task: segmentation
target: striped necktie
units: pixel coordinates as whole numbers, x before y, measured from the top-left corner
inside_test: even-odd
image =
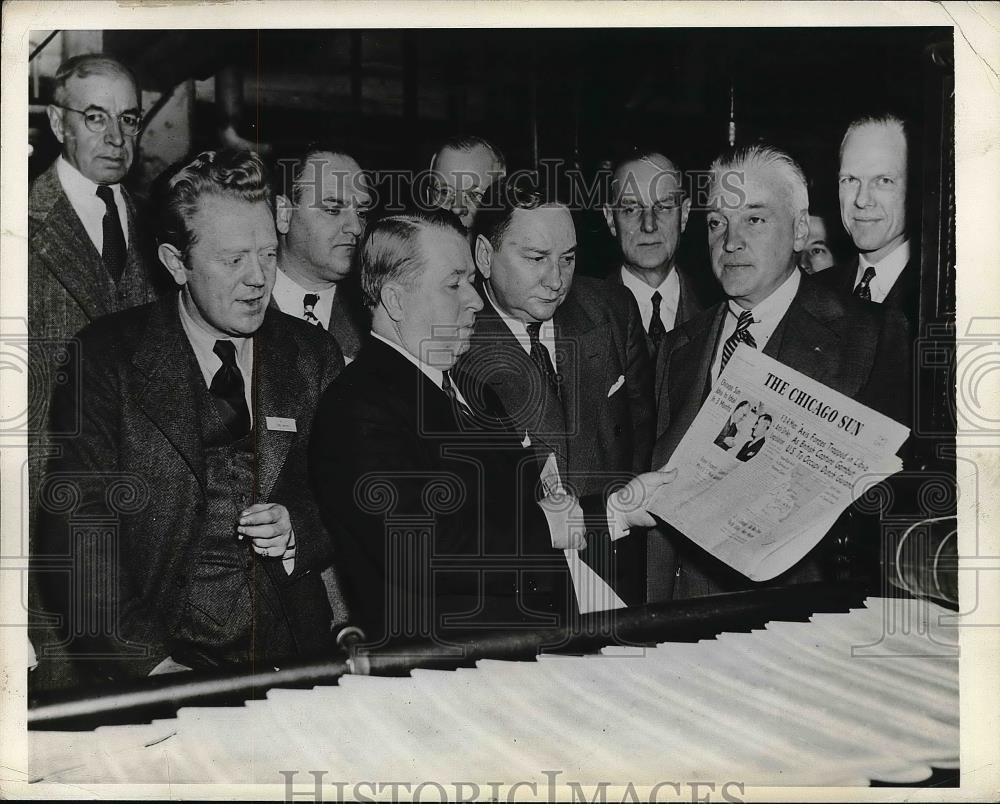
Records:
[[[749,331],[749,326],[754,322],[752,310],[743,310],[739,316],[736,329],[733,333],[726,341],[724,345],[720,369],[720,375],[724,368],[739,344],[744,343],[755,349],[757,348],[756,342]]]

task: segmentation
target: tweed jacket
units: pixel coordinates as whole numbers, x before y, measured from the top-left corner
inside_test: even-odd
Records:
[[[142,255],[142,231],[137,225],[136,207],[128,194],[123,191],[128,211],[128,253],[122,280],[116,285],[63,189],[54,164],[35,180],[29,191],[28,210],[28,329],[32,344],[32,362],[44,362],[47,370],[32,371],[29,381],[31,398],[37,401],[38,407],[31,412],[35,429],[40,429],[48,419],[47,411],[54,369],[49,368],[55,350],[49,346],[72,337],[86,325],[104,315],[146,303],[158,297],[157,286]]]
[[[185,586],[199,552],[200,526],[209,494],[227,491],[207,488],[204,446],[198,422],[198,384],[205,382],[180,321],[177,296],[103,318],[80,332],[79,382],[61,386],[53,398],[53,420],[78,420],[79,434],[67,440],[62,454],[53,460],[41,492],[43,502],[37,560],[70,555],[74,567],[89,567],[87,578],[104,579],[86,594],[98,616],[115,625],[115,634],[88,634],[73,647],[105,655],[107,660],[87,663],[101,678],[144,675],[168,654],[169,636],[187,601]],[[258,591],[284,612],[284,624],[275,632],[256,636],[263,655],[306,655],[324,649],[330,623],[330,604],[319,572],[330,564],[329,541],[307,482],[307,446],[319,395],[344,365],[337,344],[302,321],[268,310],[262,326],[253,337],[254,371],[252,387],[255,488],[248,491],[254,502],[276,502],[287,507],[296,538],[295,570],[288,575],[279,560],[253,556]],[[75,605],[58,577],[47,582],[46,607],[66,617]],[[103,544],[100,529],[79,531],[80,522],[101,521],[113,536]],[[65,505],[57,503],[59,488],[73,490]],[[117,482],[122,490],[116,495],[109,489]],[[79,386],[79,396],[64,389]]]

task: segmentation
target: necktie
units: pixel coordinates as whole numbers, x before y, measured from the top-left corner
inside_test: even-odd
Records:
[[[472,417],[472,412],[458,397],[451,380],[449,371],[442,371],[442,390],[449,399],[453,407],[458,410],[464,415],[468,417]]]
[[[866,301],[871,301],[871,295],[870,284],[876,274],[875,266],[868,266],[865,270],[862,278],[854,290],[854,295],[859,298]]]
[[[534,322],[526,325],[530,343],[530,357],[541,373],[548,381],[557,395],[559,395],[559,386],[555,371],[548,351],[540,341],[541,322]]]
[[[315,314],[314,310],[319,301],[319,294],[306,293],[303,299],[303,316],[304,320],[317,326],[322,327],[322,323]]]
[[[754,322],[752,311],[748,310],[743,310],[739,316],[736,329],[733,333],[726,341],[723,348],[722,360],[720,366],[720,374],[725,367],[739,343],[745,343],[753,348],[757,347],[756,343],[749,331],[749,326]]]
[[[227,340],[217,340],[212,351],[222,360],[222,365],[213,377],[210,387],[224,421],[234,439],[238,439],[250,432],[251,420],[245,397],[244,379],[236,362],[236,349],[234,344]]]
[[[658,290],[652,294],[651,300],[652,304],[652,315],[647,334],[652,347],[651,351],[655,353],[666,331],[660,315],[660,306],[662,297]]]
[[[112,189],[107,185],[99,185],[96,192],[99,198],[104,202],[106,210],[103,220],[103,238],[102,259],[109,273],[116,283],[120,280],[124,271],[127,254],[127,248],[116,203]]]

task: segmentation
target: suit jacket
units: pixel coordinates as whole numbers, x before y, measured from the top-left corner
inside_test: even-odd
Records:
[[[786,314],[765,347],[763,352],[792,368],[905,424],[910,423],[910,350],[905,322],[899,312],[835,293],[813,277],[803,276],[797,293]],[[722,302],[668,333],[661,344],[656,373],[658,408],[657,437],[653,452],[653,466],[666,464],[699,411],[709,389],[710,370],[728,303]],[[678,535],[665,536],[653,532],[649,542],[647,590],[650,601],[705,594],[748,586],[750,582]],[[680,563],[682,571],[676,589],[673,583]],[[780,583],[790,577],[786,572],[772,582]]]
[[[694,285],[685,273],[675,266],[675,270],[679,280],[680,289],[678,305],[674,323],[674,327],[691,319],[705,308],[702,299],[696,291]],[[609,284],[615,286],[623,286],[621,275],[621,267],[607,275],[605,281]],[[649,354],[653,354],[652,342],[648,339],[648,327],[645,334],[646,343]]]
[[[354,297],[353,289],[346,283],[340,283],[334,296],[330,318],[325,328],[336,340],[344,356],[353,360],[357,355],[363,342],[369,336],[369,328],[364,315]],[[270,304],[276,309],[281,309],[272,295]],[[300,317],[297,312],[289,312],[294,317]]]
[[[918,251],[911,251],[910,259],[882,303],[887,307],[900,310],[908,321],[911,331],[915,332],[919,322],[920,288],[920,260]],[[860,258],[856,255],[851,259],[815,275],[831,288],[847,295],[853,295]]]
[[[322,397],[311,446],[311,472],[323,517],[334,539],[339,565],[350,568],[342,577],[352,622],[361,625],[371,643],[433,637],[474,629],[560,624],[576,609],[562,551],[554,550],[546,521],[536,503],[539,467],[532,450],[523,447],[491,389],[464,384],[463,396],[481,400],[473,417],[459,412],[440,388],[396,350],[373,337]],[[584,507],[588,525],[608,531],[602,505],[591,499]]]
[[[66,442],[63,454],[52,463],[41,496],[45,512],[40,521],[40,553],[33,557],[36,569],[62,555],[91,570],[89,576],[107,580],[88,592],[97,613],[116,625],[116,635],[94,634],[72,646],[104,654],[107,660],[92,666],[101,678],[145,674],[169,653],[169,637],[187,602],[186,584],[200,551],[200,522],[207,505],[205,454],[197,418],[197,384],[204,381],[178,316],[178,296],[102,318],[80,332],[79,401],[68,383],[54,396],[53,419],[77,419],[80,433]],[[258,634],[259,649],[266,657],[315,653],[324,649],[330,623],[330,607],[319,572],[330,563],[329,542],[307,484],[307,446],[317,399],[344,364],[336,345],[306,324],[269,310],[254,340],[253,400],[256,486],[251,492],[255,502],[277,502],[287,507],[297,540],[294,571],[287,575],[280,560],[249,556],[260,582],[256,590],[283,612],[284,622],[271,631],[273,642]],[[75,604],[62,579],[47,584],[50,608],[66,618]],[[102,547],[100,531],[79,529],[93,520],[110,529],[111,543]],[[266,417],[279,417],[296,422],[292,430],[269,429]]]
[[[636,302],[624,286],[613,287],[600,280],[577,276],[569,293],[553,317],[557,360],[555,367],[561,378],[561,398],[555,395],[526,352],[488,301],[477,317],[470,350],[458,360],[456,375],[468,375],[493,389],[520,434],[527,433],[542,457],[554,452],[563,484],[577,496],[596,495],[606,497],[613,485],[649,469],[654,419],[651,389],[652,371]],[[617,543],[592,539],[582,558],[614,587],[627,604],[638,603],[642,600],[645,557],[644,534],[639,530]]]
[[[555,313],[556,371],[561,377],[561,400],[540,384],[534,363],[488,301],[478,315],[469,351],[458,360],[456,371],[492,388],[520,434],[527,431],[533,443],[556,454],[563,482],[580,496],[604,492],[610,480],[648,470],[654,419],[651,389],[652,374],[636,302],[624,287],[612,288],[600,280],[577,276],[569,293]]]

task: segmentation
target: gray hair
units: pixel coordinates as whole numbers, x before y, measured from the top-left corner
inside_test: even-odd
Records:
[[[788,190],[788,206],[793,216],[809,209],[809,201],[806,177],[801,167],[789,154],[773,146],[760,143],[756,143],[719,157],[711,164],[710,171],[713,175],[713,184],[719,184],[721,174],[754,168],[759,169],[774,168],[782,177]]]
[[[102,53],[93,53],[74,56],[64,61],[59,67],[55,75],[55,81],[53,93],[53,101],[57,104],[63,104],[66,100],[66,84],[70,78],[84,78],[94,75],[116,75],[126,78],[131,82],[139,103],[141,103],[139,85],[133,72],[125,65],[116,59]]]

